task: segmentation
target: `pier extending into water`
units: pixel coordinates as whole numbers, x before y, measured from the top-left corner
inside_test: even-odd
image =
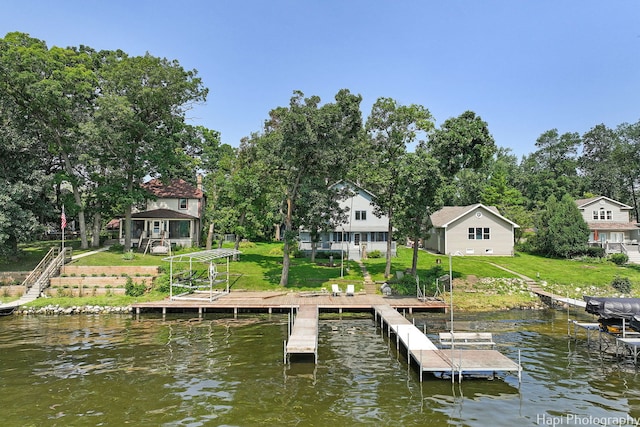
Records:
[[[315,364],[318,360],[318,325],[319,313],[317,305],[306,304],[299,307],[296,316],[290,319],[289,326],[291,330],[288,337],[288,340],[284,342],[284,360],[285,364],[289,360],[291,355],[313,355]]]
[[[462,349],[460,343],[456,348],[455,333],[450,338],[450,349],[440,349],[424,334],[395,309],[387,305],[373,306],[376,324],[380,321],[380,328],[384,331],[386,325],[387,335],[396,335],[396,345],[399,351],[401,342],[407,353],[407,362],[415,361],[419,369],[421,382],[424,372],[449,375],[453,382],[458,375],[458,381],[462,380],[463,375],[476,375],[499,372],[517,372],[519,382],[521,382],[522,365],[513,361],[496,350],[492,349]],[[467,339],[465,345],[473,345]],[[494,344],[490,341],[478,344]]]

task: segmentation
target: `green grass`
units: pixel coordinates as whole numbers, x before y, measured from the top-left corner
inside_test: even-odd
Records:
[[[52,240],[48,241],[38,241],[19,245],[20,254],[16,257],[0,259],[0,271],[29,271],[35,268],[50,249],[52,247],[61,247],[61,240]],[[65,247],[72,247],[74,256],[90,250],[80,250],[80,240],[65,240]]]
[[[452,269],[454,278],[460,278],[472,282],[479,278],[512,278],[516,276],[493,265],[498,265],[541,282],[549,290],[564,296],[580,298],[584,295],[619,295],[617,291],[609,285],[616,276],[628,277],[632,284],[632,296],[640,296],[640,265],[633,264],[618,266],[607,260],[590,259],[576,260],[553,259],[518,252],[515,257],[468,257],[460,256],[452,257]],[[427,271],[436,266],[436,259],[440,259],[440,265],[446,274],[449,269],[449,257],[420,251],[418,259],[418,275],[426,276]],[[411,267],[412,250],[404,247],[398,247],[398,256],[392,259],[392,275],[397,271],[403,271]],[[385,258],[365,260],[369,272],[376,281],[384,281]]]
[[[517,281],[509,280],[518,276],[497,267],[501,266],[540,281],[545,288],[558,294],[579,298],[586,294],[611,296],[620,294],[609,285],[615,276],[628,277],[632,284],[632,296],[640,296],[640,265],[618,266],[605,260],[572,260],[550,259],[527,254],[518,254],[514,257],[452,257],[452,267],[454,278],[462,279],[458,289],[454,289],[456,306],[469,309],[515,307],[522,303],[528,304],[535,300]],[[345,263],[344,277],[341,277],[341,260],[336,260],[333,267],[327,266],[328,259],[319,259],[313,264],[308,258],[291,258],[288,286],[284,288],[279,285],[282,268],[282,243],[249,243],[242,246],[239,262],[230,262],[231,290],[254,290],[297,291],[329,288],[331,283],[356,284],[356,290],[361,290],[363,278],[359,266],[353,261]],[[138,266],[159,265],[169,272],[169,263],[158,256],[135,254],[134,260],[125,260],[121,251],[107,251],[74,260],[74,265],[102,266],[134,265]],[[0,271],[27,269],[35,265],[51,246],[60,243],[52,241],[25,245],[21,248],[24,255],[19,262],[0,262]],[[439,274],[446,274],[449,270],[449,257],[420,251],[418,261],[418,273],[427,289],[435,290],[434,283],[425,283],[435,268],[440,268]],[[166,296],[155,292],[139,298],[118,296],[82,297],[82,304],[111,305],[127,305],[134,302],[161,299]],[[398,247],[398,256],[392,259],[392,273],[408,270],[411,266],[412,249]],[[375,281],[384,281],[385,258],[377,258],[363,261]],[[33,304],[78,304],[78,298],[65,298],[40,299]],[[218,266],[220,272],[227,268],[222,259]],[[486,281],[481,278],[498,278],[494,281]],[[75,247],[79,241],[68,242]],[[179,265],[174,264],[174,269],[180,269]]]

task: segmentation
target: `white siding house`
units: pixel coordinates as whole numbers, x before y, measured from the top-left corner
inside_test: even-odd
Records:
[[[439,253],[459,255],[492,255],[511,256],[514,252],[514,232],[519,226],[501,215],[496,207],[478,204],[467,206],[447,206],[431,215],[432,228],[430,232],[430,238],[425,241],[424,247]]]
[[[387,250],[387,240],[393,237],[388,235],[388,217],[384,215],[380,217],[374,215],[372,202],[374,195],[368,191],[354,184],[342,181],[334,184],[334,188],[342,190],[348,187],[353,195],[339,202],[341,208],[347,211],[348,218],[345,222],[336,226],[330,231],[321,234],[317,249],[323,251],[343,251],[349,254],[350,259],[358,259],[366,252],[377,250],[385,254]],[[311,242],[309,230],[300,229],[299,234],[299,249],[305,251],[311,251]],[[392,255],[396,256],[396,242],[392,242]]]
[[[173,180],[166,185],[156,178],[142,185],[151,195],[146,201],[145,210],[135,210],[132,216],[132,243],[137,246],[143,247],[149,239],[167,239],[171,244],[187,247],[198,246],[200,241],[201,227],[201,220],[204,204],[204,196],[201,186],[201,177],[198,177],[198,186],[195,187],[181,179]],[[120,224],[120,239],[124,243],[124,226]]]

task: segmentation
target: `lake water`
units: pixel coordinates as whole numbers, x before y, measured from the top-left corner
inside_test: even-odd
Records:
[[[495,380],[464,380],[460,385],[426,375],[421,383],[414,365],[409,369],[404,355],[396,353],[395,342],[382,335],[371,317],[320,319],[319,363],[283,364],[283,344],[287,331],[286,315],[245,315],[236,319],[207,315],[204,319],[115,316],[11,316],[0,318],[0,421],[6,426],[119,426],[123,425],[152,426],[412,426],[623,425],[640,418],[640,377],[634,366],[588,348],[583,333],[577,341],[567,337],[567,313],[549,310],[456,315],[456,330],[492,331],[499,350],[516,361],[520,349],[524,370],[520,387],[516,375],[505,375]],[[416,315],[416,325],[426,324],[430,334],[447,329],[446,314]]]

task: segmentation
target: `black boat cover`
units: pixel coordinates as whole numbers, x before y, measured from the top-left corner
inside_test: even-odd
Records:
[[[636,314],[640,314],[640,298],[615,298],[595,297],[583,296],[586,303],[585,310],[589,313],[598,315],[603,319],[617,318],[629,320]]]

